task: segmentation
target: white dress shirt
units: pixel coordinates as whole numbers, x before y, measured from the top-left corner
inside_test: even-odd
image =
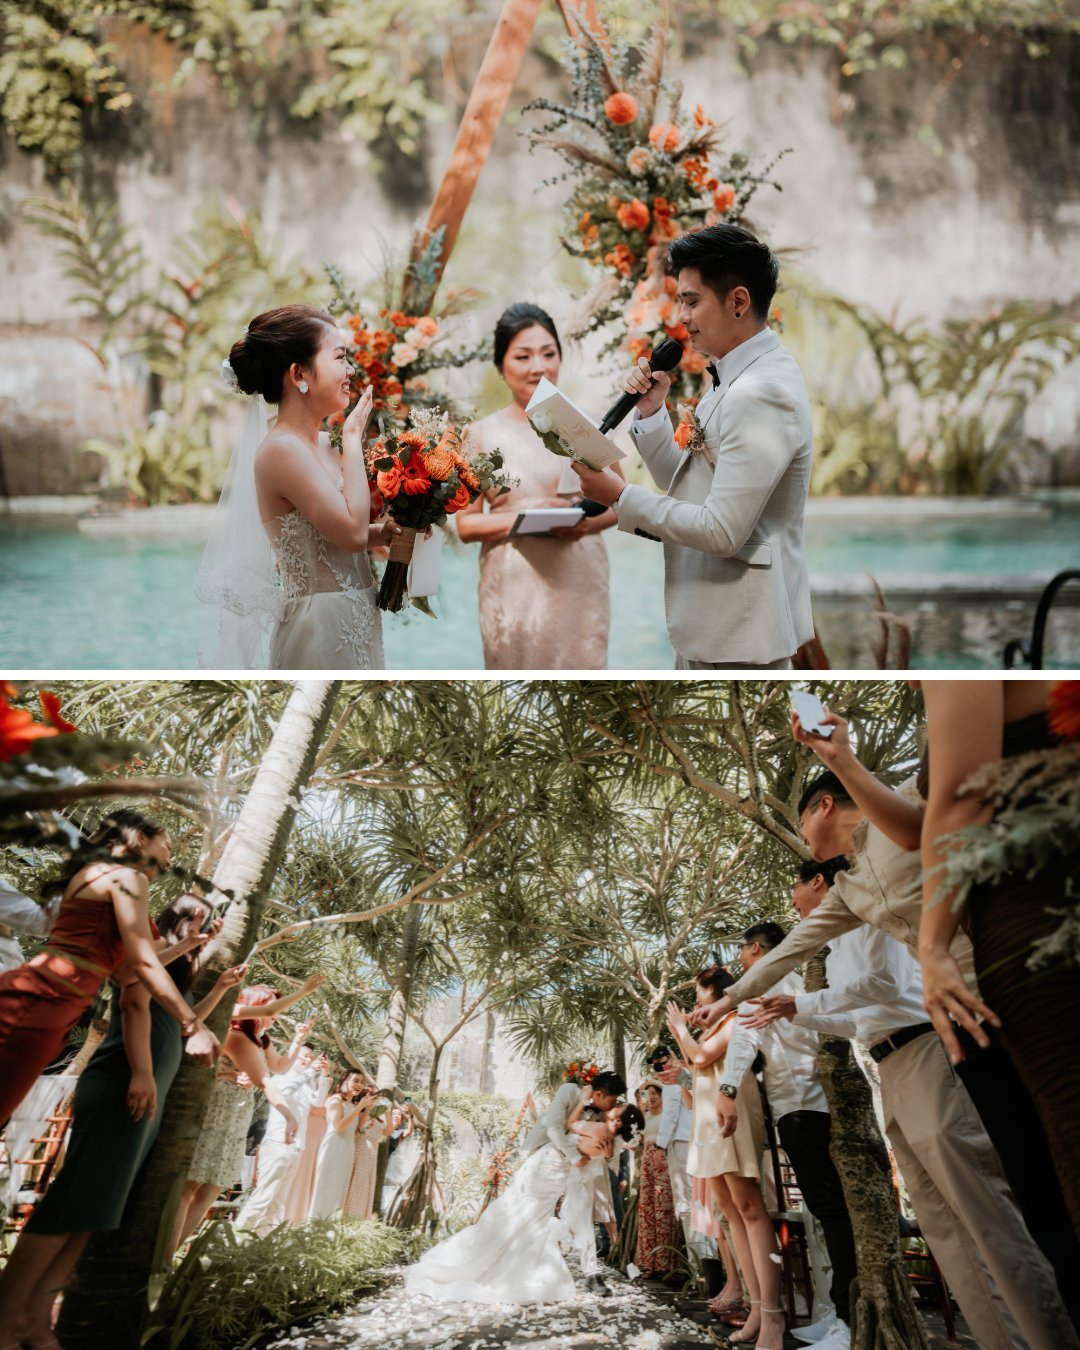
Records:
[[[796,1024],[829,1034],[855,1038],[866,1047],[873,1046],[906,1027],[927,1023],[928,1017],[923,1004],[923,984],[920,968],[905,945],[878,929],[865,924],[832,940],[825,960],[829,988],[796,996]]]
[[[728,1045],[721,1082],[739,1087],[760,1050],[765,1060],[763,1076],[774,1121],[794,1111],[828,1112],[829,1108],[816,1063],[818,1040],[816,1033],[787,1019],[781,1019],[763,1028],[746,1028],[741,1014]],[[803,980],[791,972],[770,990],[773,995],[805,996]]]
[[[293,1068],[283,1075],[274,1075],[278,1088],[297,1121],[297,1130],[292,1146],[298,1150],[304,1149],[310,1109],[323,1105],[329,1093],[330,1080],[312,1065],[306,1071]],[[264,1142],[285,1144],[286,1118],[275,1108],[271,1106]]]
[[[691,1112],[683,1100],[682,1087],[664,1084],[662,1088],[662,1108],[659,1128],[657,1132],[656,1142],[659,1147],[665,1149],[673,1142],[688,1142],[690,1138],[692,1117]]]

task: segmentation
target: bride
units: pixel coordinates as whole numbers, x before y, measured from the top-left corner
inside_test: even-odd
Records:
[[[258,314],[232,348],[221,374],[232,387],[250,396],[247,417],[222,490],[217,533],[206,549],[195,593],[220,611],[208,651],[200,651],[200,664],[214,668],[373,669],[383,665],[380,619],[367,550],[384,545],[401,530],[391,522],[371,524],[369,487],[362,442],[372,411],[372,392],[368,387],[344,424],[340,457],[321,428],[326,419],[345,410],[351,397],[345,341],[329,315],[307,305],[288,305]],[[279,406],[273,428],[267,433],[267,403]]]
[[[643,1128],[644,1118],[636,1105],[622,1103],[611,1108],[599,1122],[578,1122],[584,1101],[568,1120],[567,1130],[577,1136],[578,1162],[574,1165],[552,1144],[545,1144],[527,1158],[506,1189],[473,1224],[434,1246],[404,1273],[405,1289],[443,1301],[490,1303],[562,1302],[575,1299],[574,1279],[559,1249],[560,1223],[553,1216],[558,1199],[564,1195],[563,1218],[576,1244],[593,1244],[592,1189],[585,1182],[592,1159],[611,1157],[615,1135],[630,1143]]]

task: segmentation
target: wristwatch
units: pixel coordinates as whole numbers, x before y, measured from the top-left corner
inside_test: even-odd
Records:
[[[733,1101],[737,1098],[737,1087],[722,1082],[719,1087],[719,1092]]]

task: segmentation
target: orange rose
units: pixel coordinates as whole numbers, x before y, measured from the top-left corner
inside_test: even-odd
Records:
[[[678,126],[672,123],[657,123],[650,129],[648,138],[651,144],[660,150],[671,153],[677,150],[681,142],[682,137]]]
[[[408,463],[402,466],[401,470],[403,490],[407,496],[423,495],[431,490],[431,480],[421,459],[417,456],[413,456]]]
[[[635,97],[623,92],[614,92],[606,101],[604,105],[604,113],[614,125],[623,126],[628,125],[634,121],[638,114],[638,105]]]
[[[444,503],[444,508],[448,514],[454,514],[471,504],[472,498],[469,488],[462,482],[459,486],[454,496]]]
[[[396,498],[402,486],[402,470],[396,462],[390,470],[379,471],[377,478],[378,489],[385,501],[389,502]]]
[[[379,520],[385,509],[385,500],[382,494],[376,489],[370,493],[370,510],[369,521],[373,523]]]
[[[729,183],[723,183],[718,185],[714,192],[713,201],[715,209],[720,214],[727,212],[733,206],[736,196],[735,187]]]
[[[675,442],[679,448],[685,450],[689,444],[693,431],[691,424],[687,422],[680,422],[675,429],[674,434],[674,438]]]
[[[402,382],[394,378],[388,378],[381,383],[382,394],[388,398],[400,398],[403,392],[403,387]]]
[[[619,223],[624,229],[643,231],[648,228],[651,219],[648,207],[639,198],[634,198],[630,201],[622,203],[618,208],[616,213]]]
[[[423,316],[417,320],[416,325],[418,332],[428,337],[433,337],[439,332],[439,327],[436,321],[429,316]]]
[[[668,336],[684,344],[689,341],[689,334],[685,325],[681,323],[674,323],[676,324],[665,325],[665,330]]]
[[[1057,681],[1051,688],[1049,703],[1049,721],[1052,731],[1059,737],[1065,740],[1080,740],[1080,681]]]

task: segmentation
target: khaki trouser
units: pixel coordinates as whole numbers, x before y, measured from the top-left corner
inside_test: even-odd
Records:
[[[292,1184],[299,1167],[302,1150],[295,1145],[264,1141],[258,1152],[258,1176],[256,1184],[237,1216],[235,1226],[240,1229],[248,1229],[262,1235],[286,1220],[286,1209]]]
[[[928,1032],[883,1059],[879,1068],[886,1129],[924,1237],[954,1294],[980,1350],[1074,1350],[1080,1345],[1062,1302],[1052,1268],[1028,1232],[978,1113],[935,1034]]]

